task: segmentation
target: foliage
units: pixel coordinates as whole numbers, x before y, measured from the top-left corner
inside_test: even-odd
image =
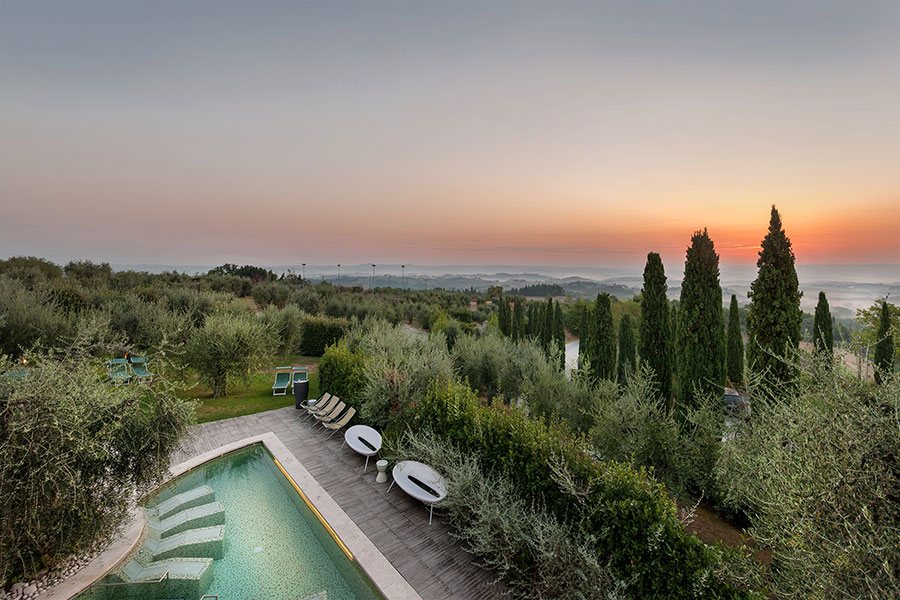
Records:
[[[815,315],[813,331],[813,341],[816,352],[824,355],[829,358],[833,356],[833,349],[834,343],[832,321],[833,321],[828,302],[824,292],[820,290],[817,304],[815,310]]]
[[[586,353],[585,358],[589,360],[593,377],[597,379],[615,380],[616,374],[616,349],[617,345],[609,294],[604,293],[597,296],[593,310],[589,336],[590,347],[581,347]]]
[[[476,391],[487,398],[502,397],[506,403],[517,400],[522,394],[524,385],[538,365],[546,364],[547,360],[539,348],[530,342],[515,342],[499,335],[490,333],[478,338],[468,335],[461,336],[455,345],[452,354],[454,365],[457,372]]]
[[[263,268],[250,265],[239,266],[235,264],[227,263],[209,271],[207,275],[214,276],[232,276],[246,278],[255,282],[276,280],[275,274],[268,270]]]
[[[186,343],[192,327],[191,313],[169,310],[165,300],[146,301],[134,294],[114,295],[102,305],[101,312],[109,319],[112,330],[122,335],[135,347],[143,351],[160,349],[165,346],[181,346]]]
[[[890,377],[893,372],[894,362],[894,344],[891,329],[890,309],[886,300],[882,300],[881,305],[881,314],[877,334],[877,342],[875,348],[874,359],[875,379],[876,383],[880,384]]]
[[[363,399],[363,392],[366,384],[365,377],[365,357],[360,353],[351,351],[346,341],[341,341],[328,347],[323,355],[318,367],[319,383],[320,389],[323,393],[327,392],[340,398],[348,404],[358,409]]]
[[[698,395],[708,393],[721,395],[725,376],[724,369],[725,358],[722,295],[719,279],[719,259],[712,240],[705,229],[693,234],[686,256],[685,269],[679,305],[679,317],[677,331],[677,365],[679,385],[678,404],[682,411],[693,405]]]
[[[635,372],[637,362],[636,349],[636,344],[634,336],[634,329],[630,316],[626,314],[620,321],[619,334],[618,338],[619,342],[617,376],[617,380],[620,385],[624,385],[628,377]]]
[[[566,295],[563,287],[557,284],[531,284],[518,288],[509,289],[509,295],[517,295],[527,297],[558,297]]]
[[[786,396],[766,382],[750,391],[753,408],[752,427],[743,427],[731,442],[723,445],[721,458],[715,470],[726,493],[726,502],[751,516],[750,535],[773,552],[771,578],[773,595],[778,598],[895,598],[900,557],[896,553],[900,515],[897,451],[897,418],[900,413],[900,385],[895,378],[878,387],[859,380],[838,364],[799,354],[801,375],[792,393]]]
[[[629,592],[636,597],[685,598],[697,597],[720,598],[742,597],[738,591],[715,576],[722,557],[718,552],[686,533],[665,490],[646,473],[615,462],[597,461],[588,454],[582,444],[563,429],[529,419],[522,411],[498,406],[482,407],[473,392],[463,384],[436,384],[419,404],[408,426],[415,431],[430,430],[465,455],[477,456],[488,474],[509,478],[513,493],[542,506],[562,523],[569,523],[590,534],[594,551],[607,560],[618,578],[629,582]]]
[[[668,400],[672,395],[672,342],[669,325],[669,303],[667,297],[666,277],[663,264],[658,253],[652,252],[648,254],[643,276],[643,284],[640,307],[639,336],[639,353],[641,364],[651,369],[657,392],[661,398]]]
[[[525,303],[524,299],[519,298],[515,298],[513,305],[511,329],[511,336],[514,342],[524,339],[526,332],[525,328],[526,328],[524,304]]]
[[[497,301],[498,307],[498,323],[501,334],[505,336],[510,336],[512,332],[512,315],[509,302],[502,293],[501,293]]]
[[[57,265],[45,259],[31,256],[27,257],[17,256],[0,261],[0,274],[19,280],[30,287],[42,282],[62,278],[63,270]]]
[[[476,456],[462,453],[433,434],[408,432],[398,440],[390,441],[389,455],[399,460],[413,459],[440,466],[448,487],[448,498],[438,507],[457,527],[456,535],[464,540],[468,551],[505,581],[513,597],[525,599],[582,600],[586,598],[625,599],[625,584],[617,580],[606,563],[595,553],[590,533],[562,521],[518,494],[509,478],[498,474],[485,474]]]
[[[256,304],[262,307],[273,305],[280,308],[285,306],[289,299],[292,291],[288,285],[281,283],[267,281],[255,284],[252,288],[251,294]]]
[[[92,358],[84,347],[76,345],[64,356],[30,355],[28,375],[23,378],[0,378],[0,497],[4,498],[0,519],[0,585],[20,577],[33,577],[36,571],[53,565],[75,553],[83,551],[112,534],[125,515],[127,504],[136,490],[156,480],[169,467],[169,454],[186,428],[192,411],[191,403],[177,398],[166,381],[158,377],[152,386],[115,386],[104,381],[102,363]],[[0,373],[12,365],[0,357]]]
[[[253,315],[225,314],[218,313],[208,317],[203,326],[193,332],[187,345],[185,358],[188,365],[197,371],[203,381],[210,385],[216,398],[224,396],[227,392],[227,385],[236,379],[241,380],[246,384],[252,374],[264,366],[271,356],[275,344],[273,331]]]
[[[789,383],[794,377],[790,363],[781,359],[799,346],[802,316],[800,305],[801,294],[795,267],[795,259],[790,240],[786,235],[777,209],[773,205],[768,231],[763,241],[757,264],[759,268],[757,279],[753,282],[749,293],[750,301],[747,316],[748,344],[748,362],[750,369],[780,384]]]
[[[742,386],[744,378],[744,349],[741,328],[739,309],[736,296],[732,293],[729,311],[726,350],[726,375],[727,379],[731,385]]]
[[[303,332],[303,327],[305,315],[296,305],[288,305],[280,309],[270,306],[263,310],[260,316],[262,322],[269,326],[278,341],[278,352],[282,354],[292,354],[298,352]]]
[[[320,316],[306,316],[303,321],[300,349],[301,354],[311,356],[322,356],[328,346],[335,344],[344,334],[350,324],[346,319],[340,318]]]
[[[66,339],[72,330],[71,322],[57,306],[48,293],[40,290],[29,290],[19,281],[0,275],[0,353],[13,357],[18,357],[35,345],[54,346]]]
[[[883,339],[883,335],[879,336],[879,331],[881,324],[884,307],[883,301],[878,301],[870,307],[856,310],[856,318],[861,328],[854,334],[854,342],[857,346],[874,348],[879,340]],[[900,306],[887,302],[890,324],[891,335],[894,345],[894,364],[900,363]]]
[[[63,270],[66,276],[73,278],[84,286],[93,287],[104,285],[110,281],[113,275],[111,266],[107,263],[94,263],[88,260],[81,261],[72,261],[66,264]]]

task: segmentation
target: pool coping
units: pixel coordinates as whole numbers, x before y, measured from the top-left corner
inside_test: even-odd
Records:
[[[261,443],[278,462],[289,477],[302,491],[318,512],[353,555],[353,559],[387,600],[423,600],[413,587],[397,570],[273,432],[267,432],[223,445],[171,467],[168,476],[159,487],[195,468],[218,457],[248,446]],[[37,600],[65,600],[81,592],[110,572],[131,554],[140,542],[146,524],[143,511],[134,506],[129,513],[129,520],[122,535],[77,573],[37,596]]]

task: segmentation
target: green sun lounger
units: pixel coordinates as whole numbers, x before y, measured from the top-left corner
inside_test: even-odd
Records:
[[[139,380],[147,380],[152,379],[153,375],[147,368],[147,359],[144,357],[138,357],[132,356],[130,359],[132,373],[135,378]]]
[[[111,381],[115,383],[127,383],[131,381],[132,375],[128,362],[126,358],[115,358],[107,361],[108,374]]]
[[[292,384],[292,376],[291,367],[276,367],[275,372],[275,381],[272,387],[273,395],[286,395]]]

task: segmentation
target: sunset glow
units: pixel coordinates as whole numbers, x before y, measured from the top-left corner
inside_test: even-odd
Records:
[[[800,263],[900,263],[900,7],[895,3],[699,3],[676,11],[663,2],[553,8],[551,4],[467,4],[455,10],[426,3],[390,2],[364,20],[357,18],[365,5],[288,5],[188,2],[119,9],[116,3],[5,4],[0,11],[0,255],[35,254],[59,260],[84,257],[120,263],[275,263],[382,262],[601,265],[639,264],[649,249],[681,261],[692,231],[707,226],[725,262],[754,262],[772,204],[779,206]]]

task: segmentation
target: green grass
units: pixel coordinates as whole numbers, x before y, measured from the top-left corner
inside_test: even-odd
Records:
[[[202,423],[251,414],[294,405],[294,396],[290,394],[283,396],[272,396],[272,386],[275,374],[270,370],[253,376],[246,387],[239,383],[230,385],[227,396],[213,399],[211,389],[199,383],[183,391],[179,395],[186,398],[197,399],[199,403],[195,411],[196,423]],[[317,365],[321,357],[293,356],[279,356],[272,366],[289,365]],[[317,398],[319,395],[318,372],[311,372],[308,398]]]

